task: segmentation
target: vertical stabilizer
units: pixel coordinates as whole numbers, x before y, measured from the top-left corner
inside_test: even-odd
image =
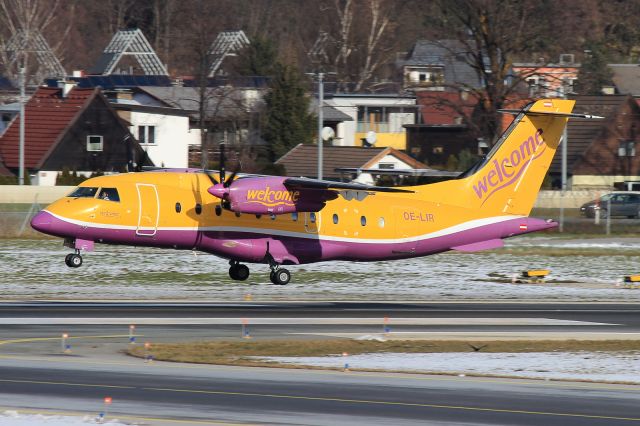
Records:
[[[509,214],[528,215],[532,208],[544,178],[548,170],[575,102],[571,100],[546,99],[533,102],[520,111],[513,122],[484,160],[462,177],[457,183],[470,195],[463,197],[470,202],[468,206],[480,209],[492,215]]]

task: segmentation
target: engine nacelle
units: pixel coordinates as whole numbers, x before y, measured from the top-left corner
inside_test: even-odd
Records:
[[[233,181],[229,188],[221,189],[216,185],[209,189],[210,193],[229,202],[231,210],[235,212],[251,214],[284,214],[296,212],[313,212],[321,210],[325,205],[326,201],[337,198],[338,194],[334,191],[323,189],[289,189],[283,184],[287,177],[273,176],[275,177],[263,177],[243,178]]]

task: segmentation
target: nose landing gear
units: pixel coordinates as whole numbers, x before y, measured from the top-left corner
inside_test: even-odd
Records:
[[[76,249],[75,253],[71,253],[66,256],[65,259],[65,264],[69,267],[73,268],[77,268],[81,266],[83,262],[82,256],[80,254],[80,250]]]

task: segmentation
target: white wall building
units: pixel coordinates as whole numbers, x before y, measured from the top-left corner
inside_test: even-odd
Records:
[[[189,112],[182,109],[139,105],[129,102],[125,103],[119,102],[114,105],[120,116],[130,124],[130,131],[155,165],[159,167],[178,168],[188,168],[188,161],[189,145],[201,143],[199,132],[190,130],[189,121]]]

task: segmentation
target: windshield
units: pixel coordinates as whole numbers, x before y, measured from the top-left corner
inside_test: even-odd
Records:
[[[67,197],[80,198],[91,198],[95,197],[95,195],[98,189],[97,187],[78,187]]]
[[[102,188],[100,191],[98,198],[105,200],[119,202],[119,196],[118,192],[116,188]]]

